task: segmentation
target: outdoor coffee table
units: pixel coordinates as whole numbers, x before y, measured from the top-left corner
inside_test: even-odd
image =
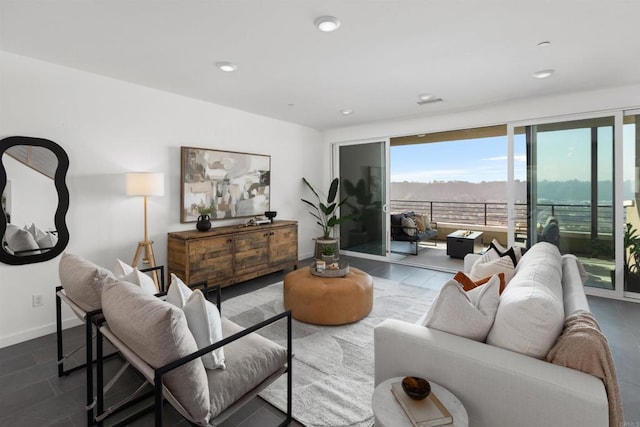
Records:
[[[291,309],[293,318],[308,323],[322,325],[338,325],[356,322],[367,316],[371,311],[373,304],[373,281],[370,275],[356,268],[351,267],[348,274],[343,277],[321,277],[310,274],[310,266],[289,272],[285,277],[283,289],[285,310]]]
[[[454,258],[463,258],[470,253],[479,253],[483,250],[482,232],[463,230],[458,230],[447,235],[447,255]]]

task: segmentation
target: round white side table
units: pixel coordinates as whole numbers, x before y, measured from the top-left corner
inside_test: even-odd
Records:
[[[373,394],[372,402],[372,406],[375,418],[375,427],[413,427],[410,420],[391,392],[391,384],[397,382],[401,382],[403,377],[394,377],[383,382],[376,387]],[[429,381],[433,392],[452,415],[453,419],[453,424],[448,424],[457,427],[468,427],[468,416],[466,410],[458,398],[445,388],[436,383]]]

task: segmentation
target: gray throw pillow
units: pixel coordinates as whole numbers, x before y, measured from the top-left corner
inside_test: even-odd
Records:
[[[79,256],[70,254],[64,253],[60,259],[59,268],[59,273],[60,281],[68,297],[85,311],[93,311],[101,308],[101,299],[102,289],[105,284],[115,281],[115,278],[111,272]]]
[[[169,303],[149,294],[139,287],[127,282],[115,282],[104,285],[102,301],[104,315],[112,332],[144,361],[153,368],[157,368],[199,350],[196,342],[188,327],[186,317],[182,310]],[[206,425],[210,417],[210,402],[207,376],[201,358],[192,361],[166,374],[163,383],[197,424]]]

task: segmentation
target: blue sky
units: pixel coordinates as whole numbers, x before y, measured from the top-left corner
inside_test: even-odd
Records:
[[[391,147],[390,164],[391,182],[408,182],[457,181],[479,182],[484,181],[506,181],[507,161],[507,137],[492,137],[487,138],[436,143],[399,146]],[[526,180],[526,155],[523,135],[519,135],[521,142],[516,144],[516,179]]]
[[[505,136],[467,140],[391,147],[390,166],[391,182],[399,182],[466,181],[471,182],[494,181],[506,181],[507,165],[507,138]],[[590,181],[590,129],[576,129],[567,131],[544,132],[538,135],[538,179],[554,181],[577,180]],[[599,140],[604,143],[600,144],[598,172],[600,180],[613,179],[611,144],[611,128],[600,130]],[[624,180],[634,180],[634,172],[635,150],[633,146],[635,139],[634,125],[624,125]],[[515,138],[515,164],[514,175],[517,180],[526,180],[526,151],[524,134],[517,134]]]

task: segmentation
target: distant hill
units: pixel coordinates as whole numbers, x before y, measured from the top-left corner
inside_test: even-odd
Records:
[[[483,182],[477,183],[462,181],[436,181],[427,183],[407,182],[391,182],[390,195],[391,200],[479,202],[503,202],[507,201],[506,192],[506,182],[502,181]],[[586,203],[591,199],[591,187],[589,182],[573,180],[571,181],[541,181],[538,186],[539,199],[551,202]],[[598,199],[603,202],[611,202],[613,198],[613,186],[612,181],[599,181],[598,186]],[[517,180],[515,186],[516,202],[526,202],[526,182]],[[624,182],[624,199],[630,199],[634,198],[633,185],[629,180]]]
[[[482,202],[504,202],[506,199],[506,182],[502,181],[485,182],[475,183],[463,181],[435,181],[428,183],[404,182],[392,182],[390,189],[390,198],[393,200],[451,201]],[[526,202],[526,182],[516,181],[516,200]]]

